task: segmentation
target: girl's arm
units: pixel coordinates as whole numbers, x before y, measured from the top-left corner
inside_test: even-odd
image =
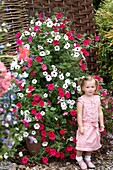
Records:
[[[100,132],[104,131],[104,118],[102,108],[100,104],[99,106],[99,116],[100,128]]]
[[[82,118],[82,114],[83,108],[82,110],[83,106],[82,103],[78,102],[77,105],[77,118],[78,126],[81,134],[82,133],[84,132],[83,127]]]

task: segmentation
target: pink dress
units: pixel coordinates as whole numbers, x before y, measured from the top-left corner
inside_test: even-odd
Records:
[[[81,134],[78,128],[77,132],[76,137],[77,142],[76,145],[76,149],[82,151],[93,151],[97,150],[101,147],[100,140],[100,135],[98,122],[98,118],[99,114],[98,111],[98,107],[100,104],[100,96],[98,95],[94,95],[92,100],[88,99],[83,95],[84,96],[79,97],[78,100],[80,102],[83,104],[83,122],[84,132],[85,133]]]

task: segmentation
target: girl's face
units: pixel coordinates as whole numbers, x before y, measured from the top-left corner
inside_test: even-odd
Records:
[[[82,89],[84,91],[85,95],[89,96],[89,97],[93,95],[95,93],[96,89],[96,85],[95,80],[88,80],[86,81],[85,81],[83,86]]]

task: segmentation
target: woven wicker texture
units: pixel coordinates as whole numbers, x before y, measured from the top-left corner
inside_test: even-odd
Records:
[[[23,0],[12,0],[8,1],[10,0],[5,0],[5,2],[1,9],[0,14],[1,18],[0,16],[0,23],[7,23],[8,27],[9,27],[8,32],[9,33],[3,33],[2,35],[2,39],[0,43],[1,43],[6,46],[7,42],[8,43],[12,45],[9,47],[4,48],[3,53],[4,54],[9,54],[13,52],[15,52],[17,46],[15,42],[16,38],[15,36],[17,32],[21,30],[21,28],[26,27],[26,26],[28,23],[28,14],[25,8],[25,1]],[[4,59],[2,56],[1,61],[5,62],[5,64],[8,68],[9,67],[10,57],[7,57],[7,59],[4,55]]]
[[[25,8],[25,1],[23,0],[17,1],[19,0],[9,0],[11,1],[5,0],[5,2],[1,9],[0,16],[1,16],[0,19],[0,23],[7,23],[9,28],[8,31],[8,33],[4,33],[2,37],[2,40],[1,41],[4,46],[5,44],[10,43],[11,45],[10,47],[5,49],[4,51],[5,55],[6,53],[8,54],[12,52],[16,49],[16,45],[15,41],[16,39],[15,35],[22,27],[26,27],[26,25],[28,22],[28,17],[27,12]]]
[[[41,13],[39,12],[43,12],[45,16],[51,16],[51,15],[56,13],[61,12],[69,18],[72,22],[72,30],[73,28],[76,32],[77,33],[86,33],[87,35],[91,35],[91,34],[95,35],[95,28],[94,17],[94,13],[93,0],[27,0],[28,3],[27,3],[26,7],[28,11],[29,16],[35,16],[36,12]],[[88,66],[89,70],[91,70],[91,72],[96,72],[97,70],[97,57],[96,52],[97,51],[93,50],[91,51],[90,52],[90,57],[87,58]]]

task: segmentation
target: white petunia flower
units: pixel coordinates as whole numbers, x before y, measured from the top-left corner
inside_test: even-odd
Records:
[[[26,72],[25,72],[22,74],[24,78],[26,78],[30,75]]]
[[[79,79],[78,78],[74,78],[75,81]]]
[[[48,142],[43,142],[42,145],[44,147],[48,146]]]
[[[38,49],[44,50],[42,49],[44,49],[43,46],[39,45],[38,44]]]
[[[6,32],[7,34],[8,31],[5,27],[4,30],[3,28],[4,32]]]
[[[36,23],[35,21],[35,25],[40,26],[42,25],[42,22],[41,21],[37,21]]]
[[[24,94],[22,93],[18,93],[18,96],[22,98],[24,97]]]
[[[30,35],[30,32],[29,31],[25,31],[24,35],[25,33],[25,37],[26,36]]]
[[[46,98],[48,97],[48,94],[46,93],[44,93],[43,97]]]
[[[43,51],[42,51],[38,54],[41,56],[45,56],[47,54]]]
[[[29,133],[28,135],[28,132],[24,132],[23,135],[23,137],[28,137]]]
[[[45,70],[43,73],[44,76],[47,76],[48,74]]]
[[[51,66],[53,69],[57,67],[55,65],[51,65]]]
[[[69,105],[69,108],[72,109],[73,109],[73,105]]]
[[[74,82],[73,81],[72,85],[75,89],[76,87],[76,83]]]
[[[33,142],[36,143],[38,143],[36,137]]]
[[[72,140],[75,138],[71,137],[69,139],[70,141],[74,141]]]
[[[7,42],[6,47],[10,47],[11,45],[12,44],[8,43]]]
[[[63,88],[66,89],[68,88],[68,84],[64,83],[66,84],[63,84]]]
[[[47,40],[48,43],[52,43],[53,41],[54,40],[50,38],[48,39]]]
[[[65,33],[64,38],[66,40],[68,40],[69,39],[67,35]]]
[[[52,28],[53,26],[53,22],[51,20],[47,22],[47,27]]]
[[[9,124],[7,123],[5,123],[5,127],[9,127]]]
[[[36,134],[36,131],[34,130],[32,130],[31,134],[34,135]]]
[[[45,51],[47,56],[48,55],[50,54],[50,51],[48,50]]]
[[[32,81],[32,84],[36,84],[37,82],[36,78],[35,80],[34,78]]]
[[[71,84],[71,81],[68,79],[66,79],[65,82],[67,84]]]
[[[21,74],[17,75],[20,77],[18,78],[23,78],[23,75]]]
[[[19,131],[19,128],[17,127],[14,128],[18,131]]]
[[[75,52],[76,52],[79,51],[77,52],[81,51],[81,47],[76,47],[72,50]]]
[[[24,114],[24,111],[22,110],[21,109],[20,113],[23,117]]]
[[[71,94],[75,94],[75,93],[74,89],[72,92],[71,90]]]
[[[64,76],[63,73],[59,75],[60,80],[64,80]]]
[[[7,159],[8,157],[8,153],[6,153],[8,152],[4,153],[4,158]]]
[[[81,87],[79,86],[77,86],[77,91],[80,92],[81,91]]]
[[[70,44],[67,42],[64,47],[65,49],[69,49],[70,48]]]
[[[68,102],[66,103],[71,104],[71,100],[70,99],[66,101]]]
[[[47,76],[45,77],[47,81],[51,81],[52,79],[53,78],[49,75],[45,75]]]
[[[30,45],[28,44],[24,45],[24,47],[25,47],[29,50],[30,49]],[[22,60],[21,59],[21,61],[22,61]],[[23,60],[23,62],[24,62],[24,61]]]
[[[67,108],[67,106],[63,107],[62,106],[62,110],[66,110]]]
[[[36,32],[32,32],[31,35],[32,37],[36,36]]]
[[[20,65],[15,65],[15,69],[19,70],[20,69]]]
[[[22,141],[23,139],[22,135],[21,137],[20,135],[18,138],[19,141]]]
[[[35,124],[34,125],[34,129],[39,129],[40,127],[41,126],[37,123]]]
[[[71,100],[71,105],[74,105],[75,104],[75,100]]]
[[[58,73],[56,71],[52,71],[51,74],[52,77],[57,77]]]
[[[60,35],[56,35],[54,39],[58,41],[62,38],[61,37]]]
[[[66,74],[66,77],[69,77],[70,75],[70,73],[68,71]]]
[[[4,22],[0,25],[4,27],[5,25],[6,27],[6,23]]]
[[[23,88],[25,86],[26,82],[24,81],[21,85]]]
[[[9,121],[11,120],[11,115],[8,114],[6,117],[6,120]]]
[[[59,101],[64,102],[65,100],[65,98],[63,97],[59,99],[61,100]]]
[[[25,110],[24,113],[26,114],[30,114],[30,111],[29,110]]]
[[[19,156],[22,157],[23,157],[23,153],[21,152],[19,152]]]
[[[30,93],[31,91],[27,89],[26,88],[26,93]]]
[[[56,46],[54,47],[55,51],[60,51],[60,46]]]
[[[46,112],[42,111],[39,113],[43,116],[46,114],[44,113]]]
[[[10,70],[14,70],[15,67],[11,65],[10,68]]]
[[[67,106],[65,102],[61,102],[61,107],[66,107]]]
[[[34,20],[32,20],[31,19],[30,24],[34,24]]]
[[[17,122],[16,120],[14,121],[13,122],[14,125],[18,123]]]
[[[78,52],[74,52],[74,53],[73,57],[76,58],[78,58],[80,54]]]

